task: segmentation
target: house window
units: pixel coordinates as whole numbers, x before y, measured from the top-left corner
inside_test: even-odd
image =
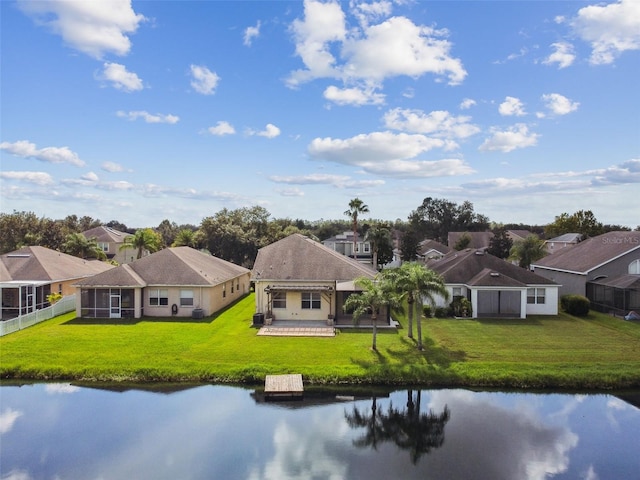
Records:
[[[149,306],[164,306],[168,305],[168,289],[151,289],[149,292]]]
[[[194,295],[193,290],[180,290],[180,306],[182,307],[186,307],[193,306],[194,304]]]
[[[628,271],[629,274],[640,274],[640,259],[636,259],[629,264]]]
[[[286,309],[286,292],[273,292],[272,297],[272,308],[277,309]]]
[[[223,288],[222,293],[223,298],[226,298],[226,284],[223,284]]]
[[[233,295],[234,291],[234,284],[232,280],[231,285],[231,292]]]
[[[527,288],[527,304],[545,304],[545,288]]]
[[[455,297],[462,296],[462,287],[453,287],[452,290],[452,296]]]
[[[320,293],[314,292],[302,292],[302,300],[301,309],[321,309],[321,297]]]
[[[98,246],[104,253],[109,252],[109,243],[107,242],[98,242]]]
[[[364,252],[366,253],[370,253],[370,244],[368,243],[364,243],[363,248],[364,246]]]

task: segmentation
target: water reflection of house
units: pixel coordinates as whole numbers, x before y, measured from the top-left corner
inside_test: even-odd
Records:
[[[64,296],[76,293],[73,284],[80,280],[114,268],[113,265],[96,260],[86,260],[40,246],[29,246],[2,255],[0,263],[0,295],[2,299],[2,318],[12,318],[21,314],[25,314],[50,306],[46,296],[53,293],[58,293]]]

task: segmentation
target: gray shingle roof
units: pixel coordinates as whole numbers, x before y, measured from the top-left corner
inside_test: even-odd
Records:
[[[29,246],[2,255],[1,260],[4,268],[0,269],[0,280],[5,281],[15,280],[20,281],[62,281],[92,276],[113,269],[113,265],[96,260],[86,260],[41,246]],[[4,278],[7,274],[9,278]]]
[[[449,232],[447,241],[449,247],[454,248],[457,242],[466,234],[470,239],[470,243],[467,247],[476,249],[479,248],[486,248],[489,246],[491,239],[495,235],[491,231],[487,232]]]
[[[536,268],[559,270],[582,273],[586,273],[632,251],[640,249],[640,231],[613,231],[585,240],[573,246],[564,248],[535,262],[532,266]]]
[[[131,236],[131,234],[124,232],[118,231],[109,227],[99,226],[92,229],[86,231],[81,233],[88,239],[95,238],[99,242],[107,242],[122,243],[126,237]]]
[[[212,286],[228,281],[249,272],[248,269],[204,253],[189,247],[177,247],[164,249],[125,265],[116,268],[115,271],[102,274],[78,283],[82,286],[135,286],[156,285],[179,286]]]
[[[294,234],[262,248],[258,252],[252,272],[252,279],[257,280],[281,280],[320,281],[345,281],[352,280],[361,276],[374,277],[376,273],[372,268],[360,263],[300,234]]]
[[[453,252],[439,260],[433,260],[427,263],[427,266],[441,275],[447,284],[463,284],[472,285],[495,286],[550,285],[555,285],[555,282],[542,277],[526,269],[517,266],[484,252],[480,249],[467,249],[459,252]]]
[[[423,255],[430,251],[434,250],[437,251],[443,255],[452,251],[453,249],[441,243],[431,239],[427,239],[419,243],[418,250],[419,255]]]

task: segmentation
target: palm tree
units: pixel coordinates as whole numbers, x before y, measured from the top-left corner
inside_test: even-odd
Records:
[[[190,229],[181,229],[177,234],[171,246],[173,247],[184,246],[188,246],[194,248],[196,245],[196,235],[194,231]]]
[[[162,239],[160,235],[155,232],[150,228],[146,228],[137,230],[134,235],[125,237],[123,244],[119,248],[120,250],[131,249],[137,250],[137,259],[141,258],[145,250],[151,253],[158,251],[161,247],[162,243]]]
[[[377,337],[377,319],[379,314],[387,307],[394,308],[398,306],[399,302],[391,284],[383,276],[379,275],[374,279],[367,277],[360,277],[355,280],[355,284],[363,290],[359,293],[354,293],[347,298],[344,304],[344,309],[352,312],[354,322],[358,323],[360,317],[370,312],[373,330],[372,350],[377,351],[376,341]]]
[[[349,203],[349,209],[344,212],[345,215],[351,218],[352,222],[352,227],[354,236],[353,245],[353,255],[354,259],[356,258],[357,238],[358,218],[359,214],[365,213],[369,213],[369,209],[360,198],[354,198]]]
[[[536,234],[529,235],[523,240],[516,241],[511,248],[510,251],[509,259],[514,260],[518,260],[519,266],[523,268],[529,268],[530,264],[544,257],[546,254],[544,246],[544,241],[540,239]]]
[[[448,300],[449,293],[441,276],[432,270],[417,262],[406,262],[399,267],[392,269],[384,270],[383,273],[395,287],[397,293],[407,298],[408,308],[408,337],[413,339],[413,319],[416,317],[418,341],[418,349],[423,350],[421,322],[423,301],[426,299],[433,305],[435,304],[435,295],[439,295]]]
[[[373,257],[373,266],[376,271],[378,270],[378,254],[382,247],[386,245],[392,245],[391,234],[387,226],[376,222],[365,234],[365,241],[369,241],[372,245]]]
[[[72,233],[66,236],[66,239],[62,247],[64,252],[71,255],[79,257],[83,259],[90,258],[95,258],[101,260],[106,260],[106,254],[98,244],[95,237],[88,239],[81,233]]]

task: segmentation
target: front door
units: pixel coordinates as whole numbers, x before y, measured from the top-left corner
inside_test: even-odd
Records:
[[[121,318],[121,298],[120,294],[114,294],[112,293],[110,297],[110,318]]]

